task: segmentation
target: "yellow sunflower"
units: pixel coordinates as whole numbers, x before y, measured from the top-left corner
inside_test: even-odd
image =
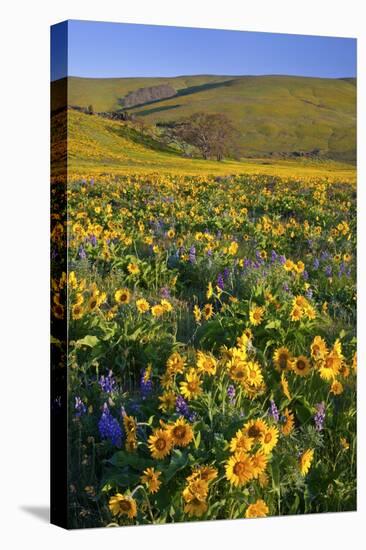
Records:
[[[78,320],[82,318],[84,314],[84,308],[79,304],[74,304],[72,307],[72,317],[74,320]]]
[[[158,304],[151,307],[151,312],[153,316],[153,317],[158,318],[162,316],[165,312],[165,311],[164,307],[160,304]]]
[[[231,452],[242,451],[249,451],[251,448],[253,444],[253,439],[248,436],[243,430],[238,430],[236,433],[235,437],[232,438],[230,442],[229,447]]]
[[[131,275],[135,275],[139,274],[140,271],[139,266],[135,263],[131,263],[133,262],[129,263],[127,267],[128,271]]]
[[[160,303],[160,304],[164,310],[164,312],[168,313],[172,311],[173,310],[173,306],[172,305],[168,300],[164,299],[162,299]]]
[[[268,430],[268,426],[264,421],[260,419],[255,419],[257,420],[250,420],[244,425],[243,430],[244,434],[251,438],[252,439],[256,442],[260,440],[261,436]]]
[[[188,484],[183,491],[182,495],[184,500],[187,502],[189,502],[195,498],[200,499],[198,500],[203,501],[207,498],[208,492],[208,482],[200,478],[196,478],[191,481],[190,480]]]
[[[269,514],[269,509],[266,503],[262,499],[258,499],[254,504],[249,505],[246,511],[245,516],[247,518],[252,518],[265,517]]]
[[[119,304],[127,304],[130,302],[131,296],[130,291],[126,288],[122,289],[118,289],[115,293],[114,295],[115,301]]]
[[[311,357],[315,360],[323,359],[326,355],[328,353],[328,349],[325,341],[320,335],[314,337],[313,341],[310,347],[311,353]]]
[[[202,372],[210,375],[214,375],[216,373],[217,363],[216,359],[210,354],[205,353],[201,351],[197,351],[197,366],[198,372]]]
[[[179,374],[183,373],[186,362],[184,358],[177,352],[173,352],[175,353],[171,354],[167,361],[166,365],[167,367],[167,371],[171,374]]]
[[[291,400],[291,395],[289,389],[288,381],[287,380],[284,372],[282,372],[281,377],[281,387],[284,394],[287,398],[289,400]]]
[[[253,478],[253,472],[252,459],[250,455],[243,451],[237,452],[227,460],[225,467],[225,475],[229,482],[235,486],[241,486],[245,484]]]
[[[293,371],[298,375],[302,377],[304,377],[310,374],[311,368],[309,360],[305,357],[305,356],[301,355],[296,358],[293,359],[291,364],[292,368]]]
[[[187,477],[187,481],[189,482],[193,481],[197,479],[201,479],[207,482],[208,483],[213,480],[217,478],[218,474],[218,470],[216,468],[209,465],[203,465],[201,466],[195,467],[191,475]]]
[[[281,431],[285,436],[289,436],[292,432],[294,429],[295,422],[294,421],[294,415],[287,407],[284,411],[283,415],[285,420],[281,427]]]
[[[288,370],[290,370],[291,364],[292,356],[290,352],[287,347],[280,347],[275,350],[273,356],[273,360],[275,367],[277,371],[282,372]]]
[[[318,363],[319,369],[319,373],[321,378],[326,381],[333,379],[338,375],[342,365],[342,360],[336,352],[332,351],[324,358]]]
[[[213,287],[211,282],[209,282],[208,285],[206,295],[207,300],[208,300],[212,297],[213,293]]]
[[[191,368],[187,374],[184,381],[180,383],[180,391],[183,396],[189,400],[194,399],[203,392],[201,387],[202,381],[197,373],[194,368]]]
[[[170,453],[172,447],[172,443],[170,433],[168,430],[158,429],[149,437],[148,444],[152,457],[156,459],[162,459]]]
[[[263,382],[263,377],[260,366],[257,362],[252,361],[248,361],[246,365],[247,373],[247,378],[246,382],[251,386],[255,387],[256,388],[260,387]]]
[[[340,381],[336,380],[335,379],[332,383],[330,390],[331,393],[335,395],[339,395],[343,393],[344,389],[342,384]]]
[[[58,303],[58,304],[56,303],[52,308],[52,312],[55,318],[62,320],[64,317],[64,307],[62,304]]]
[[[308,449],[300,456],[299,461],[299,466],[301,474],[304,476],[307,474],[310,468],[314,455],[314,450],[312,449]]]
[[[109,499],[109,508],[111,512],[114,516],[121,517],[119,516],[125,515],[131,519],[137,516],[137,509],[136,502],[131,496],[120,494],[122,493],[117,493]]]
[[[258,326],[262,322],[265,311],[264,307],[254,306],[250,309],[249,315],[250,323],[254,326]]]
[[[275,446],[277,444],[278,438],[279,435],[278,430],[275,426],[272,426],[267,428],[265,432],[261,435],[260,439],[261,447],[263,451],[265,454],[269,454]]]
[[[291,311],[290,314],[290,319],[293,321],[298,321],[302,318],[303,314],[303,310],[300,308],[296,306],[294,306]]]
[[[161,480],[160,482],[159,478],[161,475],[161,471],[155,471],[154,468],[148,468],[143,471],[143,474],[140,479],[141,483],[145,484],[147,487],[148,491],[152,494],[157,493],[161,485]]]
[[[172,442],[173,445],[180,447],[186,447],[192,441],[194,436],[192,428],[190,424],[188,424],[184,417],[181,417],[169,428]]]
[[[146,299],[142,298],[136,301],[136,306],[139,313],[144,313],[148,312],[150,308],[150,304],[149,303]]]
[[[214,313],[213,306],[210,304],[205,304],[202,311],[203,314],[205,319],[208,320],[212,317]]]
[[[196,323],[200,323],[202,317],[202,313],[198,305],[195,305],[193,309],[193,313],[196,321]]]
[[[256,479],[264,473],[266,469],[268,461],[268,457],[264,452],[260,451],[259,451],[253,455],[252,456],[252,461],[253,477]]]
[[[164,412],[170,412],[174,410],[176,406],[176,394],[171,391],[167,391],[169,392],[164,392],[159,398],[160,403],[158,408]]]

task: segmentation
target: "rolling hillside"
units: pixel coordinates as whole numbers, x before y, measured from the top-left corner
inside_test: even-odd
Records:
[[[171,122],[198,111],[225,113],[240,130],[240,151],[243,156],[285,155],[291,153],[319,149],[322,156],[337,160],[354,161],[356,156],[356,79],[330,79],[278,76],[247,76],[239,77],[225,76],[199,75],[170,78],[142,78],[96,79],[70,77],[68,81],[68,105],[84,107],[92,104],[95,111],[111,111],[121,109],[123,98],[131,92],[142,88],[166,84],[173,87],[177,92],[176,96],[129,108],[130,112],[142,117],[149,123]],[[57,108],[57,89],[61,81],[55,81],[53,85],[55,101],[53,107]]]
[[[171,149],[164,146],[159,142],[138,132],[128,124],[106,119],[99,116],[92,116],[70,109],[67,113],[68,178],[75,178],[143,173],[144,174],[153,172],[186,175],[223,175],[243,173],[250,174],[265,174],[294,177],[325,177],[354,182],[355,172],[351,165],[333,161],[288,160],[250,159],[239,161],[226,160],[221,162],[184,158]],[[52,131],[53,141],[52,156],[54,177],[64,174],[66,143],[65,112],[60,112],[52,116]]]

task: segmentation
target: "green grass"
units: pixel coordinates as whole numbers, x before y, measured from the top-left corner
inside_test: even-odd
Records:
[[[173,121],[198,111],[225,113],[239,129],[242,156],[266,156],[270,153],[290,153],[294,151],[309,151],[318,147],[324,156],[337,160],[354,161],[356,154],[356,79],[331,79],[279,76],[249,76],[241,77],[204,75],[167,78],[93,79],[70,77],[68,83],[68,105],[88,106],[92,104],[96,111],[109,111],[121,108],[117,100],[136,88],[166,83],[171,84],[177,91],[177,96],[129,109],[150,123]],[[61,81],[53,83],[55,94],[54,107],[57,107],[57,91]]]
[[[333,161],[286,160],[246,159],[239,161],[228,160],[221,162],[184,158],[170,149],[164,149],[159,142],[140,134],[126,124],[69,110],[68,115],[68,170],[71,177],[99,176],[103,174],[113,174],[117,175],[154,172],[190,175],[223,175],[243,173],[250,174],[264,174],[294,177],[328,177],[351,181],[355,180],[355,171],[352,165]],[[63,136],[59,125],[63,115],[59,114],[53,117],[53,129],[56,136]]]

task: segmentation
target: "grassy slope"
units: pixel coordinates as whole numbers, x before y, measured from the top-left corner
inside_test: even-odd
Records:
[[[238,162],[227,161],[223,162],[205,161],[198,159],[186,159],[168,150],[159,150],[159,144],[143,137],[123,124],[96,116],[91,116],[71,110],[68,114],[68,121],[69,173],[71,177],[82,177],[95,176],[103,174],[122,174],[155,172],[193,175],[198,174],[215,174],[219,175],[239,173],[259,174],[267,174],[300,177],[328,177],[354,181],[354,170],[347,164],[332,162],[287,161],[249,160]],[[54,119],[54,126],[57,133],[58,114]]]
[[[152,123],[175,120],[200,110],[226,113],[241,131],[241,148],[243,155],[263,156],[271,152],[287,152],[319,148],[333,159],[353,160],[355,155],[356,109],[356,88],[354,79],[327,79],[279,76],[241,77],[215,76],[186,76],[174,78],[86,79],[73,77],[69,79],[69,104],[83,106],[93,105],[96,111],[119,109],[118,100],[130,91],[141,87],[168,82],[177,89],[180,95],[172,98],[136,108],[132,110]],[[53,85],[57,90],[57,82]]]

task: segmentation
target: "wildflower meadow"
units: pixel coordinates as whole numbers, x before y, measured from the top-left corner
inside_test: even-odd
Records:
[[[90,527],[258,517],[356,510],[356,195],[354,183],[337,178],[259,175],[193,175],[141,172],[122,175],[73,176],[67,184],[67,224],[53,216],[51,247],[55,258],[62,256],[67,246],[67,267],[52,283],[52,326],[67,322],[68,458],[68,506],[70,527]],[[60,205],[60,183],[52,185],[52,203]]]

